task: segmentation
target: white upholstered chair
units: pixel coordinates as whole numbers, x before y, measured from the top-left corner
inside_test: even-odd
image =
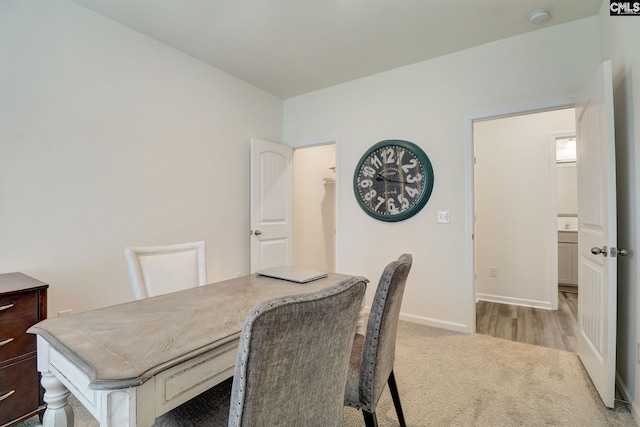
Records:
[[[132,288],[136,300],[207,284],[205,241],[160,246],[138,247],[127,247],[124,252]]]

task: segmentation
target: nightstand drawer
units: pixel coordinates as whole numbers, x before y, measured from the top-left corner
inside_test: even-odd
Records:
[[[27,354],[36,351],[36,339],[35,335],[27,334],[26,330],[33,325],[38,322],[37,315],[34,310],[33,314],[19,317],[12,317],[7,319],[3,319],[1,323],[0,334],[0,365],[5,361],[21,355]]]
[[[33,374],[36,370],[36,356],[5,367],[0,370],[0,426],[15,419],[17,414],[24,414],[34,410],[34,408],[38,408],[40,399],[39,394],[39,376]]]
[[[19,316],[27,314],[36,313],[38,308],[37,299],[37,294],[34,292],[30,292],[26,293],[21,293],[4,296],[0,296],[0,324],[5,319],[12,317]]]

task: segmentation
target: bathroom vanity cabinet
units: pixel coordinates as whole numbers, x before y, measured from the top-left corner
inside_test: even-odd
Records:
[[[558,283],[565,285],[572,285],[577,287],[578,283],[578,233],[575,231],[558,231]]]

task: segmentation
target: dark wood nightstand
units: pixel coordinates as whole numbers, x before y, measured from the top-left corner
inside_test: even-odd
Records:
[[[40,376],[37,370],[36,345],[36,336],[25,332],[28,328],[46,318],[47,305],[46,300],[48,284],[39,281],[21,273],[0,274],[0,426],[7,426],[37,414],[41,416],[46,408],[43,398],[43,390],[40,384]]]

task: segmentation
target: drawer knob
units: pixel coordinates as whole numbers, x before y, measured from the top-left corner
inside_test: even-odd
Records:
[[[9,305],[0,306],[0,311],[3,311],[11,308],[14,307],[15,304],[7,304]]]
[[[14,340],[14,338],[10,338],[3,341],[0,341],[0,347],[5,345],[9,343]]]
[[[0,401],[4,400],[9,397],[16,392],[14,391],[16,390],[13,390],[1,396],[0,397]]]

